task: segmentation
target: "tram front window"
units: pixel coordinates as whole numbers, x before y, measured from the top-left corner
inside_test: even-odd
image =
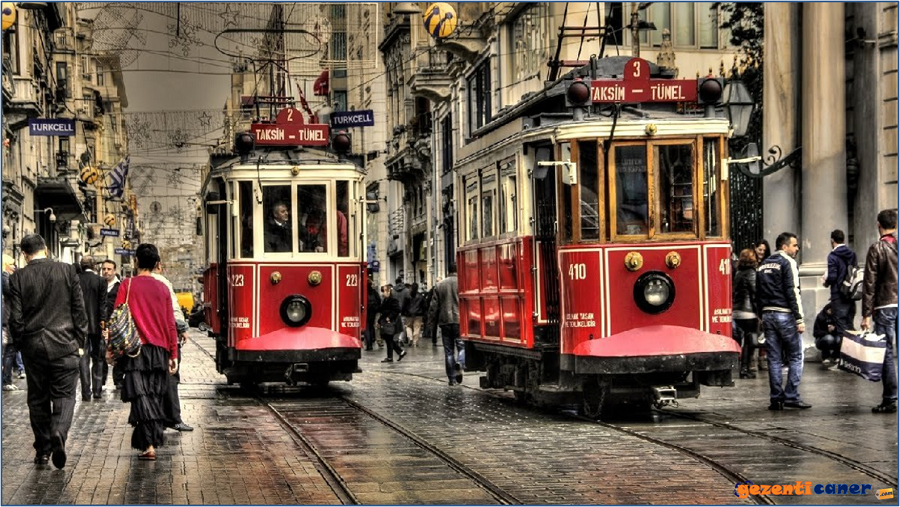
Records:
[[[297,220],[299,235],[299,252],[328,252],[327,230],[328,216],[329,212],[327,206],[325,185],[298,185],[297,190],[297,202],[300,209]]]
[[[615,166],[616,206],[616,233],[622,235],[639,235],[648,233],[648,199],[647,176],[647,157],[646,144],[635,146],[618,146],[614,148]]]
[[[658,184],[657,190],[659,221],[659,232],[664,233],[693,232],[694,214],[693,191],[693,145],[687,144],[679,145],[653,145],[653,161],[655,178]]]
[[[290,252],[292,247],[291,212],[290,186],[268,186],[263,188],[263,194],[264,208],[266,215],[264,228],[265,242],[264,248],[266,253]]]

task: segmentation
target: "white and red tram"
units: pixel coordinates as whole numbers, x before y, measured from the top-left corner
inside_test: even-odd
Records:
[[[482,387],[512,389],[518,398],[538,401],[567,399],[581,403],[584,411],[598,417],[605,401],[617,400],[646,405],[699,395],[700,385],[732,386],[731,372],[741,349],[731,337],[731,285],[727,156],[728,120],[697,109],[698,86],[705,99],[714,103],[721,94],[721,81],[675,80],[661,77],[657,66],[644,60],[612,57],[575,71],[515,106],[476,132],[478,139],[459,148],[454,166],[461,334],[466,344],[467,370],[483,370]]]
[[[205,248],[209,264],[203,278],[206,323],[216,340],[216,367],[230,382],[250,386],[263,382],[305,383],[322,386],[333,380],[350,380],[359,370],[358,361],[361,356],[361,323],[365,322],[366,281],[363,179],[361,168],[319,148],[280,148],[260,148],[250,157],[236,157],[214,164],[203,187]]]

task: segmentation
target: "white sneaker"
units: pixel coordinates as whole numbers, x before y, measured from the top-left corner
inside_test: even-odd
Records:
[[[2,390],[5,391],[16,391],[20,389],[15,385],[13,384],[5,384],[7,385],[3,385]]]
[[[26,377],[26,376],[25,372],[20,372],[18,376],[19,379],[25,379]]]

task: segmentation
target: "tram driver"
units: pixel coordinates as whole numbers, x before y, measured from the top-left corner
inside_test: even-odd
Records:
[[[278,202],[272,206],[270,215],[267,219],[265,225],[265,252],[291,252],[292,235],[290,223],[290,214],[287,206],[283,202]]]

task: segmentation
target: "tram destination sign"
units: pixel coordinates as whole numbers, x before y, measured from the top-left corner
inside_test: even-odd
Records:
[[[591,98],[593,103],[630,103],[653,102],[697,102],[697,79],[651,79],[649,62],[638,58],[634,58],[626,62],[623,79],[591,79]]]
[[[251,124],[251,132],[255,137],[257,146],[324,146],[329,144],[329,126],[325,124],[306,124],[300,111],[293,108],[285,108],[279,112],[274,122],[258,123]]]

